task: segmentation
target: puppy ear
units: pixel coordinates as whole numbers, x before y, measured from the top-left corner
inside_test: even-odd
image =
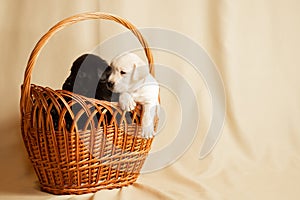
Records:
[[[146,77],[149,73],[149,71],[147,67],[147,65],[146,67],[143,63],[143,65],[139,65],[139,66],[136,64],[134,64],[132,76],[133,76],[132,79],[133,81],[137,81],[142,79]]]
[[[139,78],[137,67],[137,66],[138,65],[134,64],[132,72],[132,79],[133,81],[137,81]]]

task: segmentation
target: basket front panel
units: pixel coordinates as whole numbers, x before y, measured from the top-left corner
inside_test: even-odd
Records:
[[[118,108],[113,106],[109,107],[106,105],[81,96],[32,85],[31,88],[31,102],[28,113],[22,113],[22,133],[25,145],[30,159],[34,167],[42,188],[47,191],[59,193],[70,193],[74,189],[83,189],[78,191],[90,190],[102,188],[109,188],[120,187],[134,182],[137,178],[151,146],[152,139],[147,139],[140,137],[141,131],[140,122],[139,118],[140,114],[138,110],[124,115]],[[76,106],[78,109],[71,109]]]

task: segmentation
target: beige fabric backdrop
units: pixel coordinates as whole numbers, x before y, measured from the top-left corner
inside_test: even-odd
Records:
[[[0,5],[1,25],[0,34],[1,54],[0,89],[1,93],[0,116],[0,199],[129,199],[200,199],[215,200],[226,199],[230,200],[271,199],[300,199],[300,167],[300,87],[298,76],[300,71],[299,66],[300,26],[299,1],[293,0],[243,0],[189,0],[185,1],[173,0],[162,1],[156,0],[148,1],[144,0],[62,1],[58,0],[46,1],[33,0],[23,1],[2,0]],[[156,54],[156,61],[172,66],[186,77],[197,94],[201,118],[197,136],[188,151],[172,165],[156,172],[141,175],[134,185],[118,190],[102,191],[92,194],[77,196],[56,196],[39,191],[34,173],[27,160],[20,133],[19,108],[20,88],[27,59],[35,43],[50,27],[60,20],[74,14],[89,11],[101,11],[114,13],[128,19],[139,27],[160,27],[174,30],[186,35],[203,47],[217,66],[223,79],[226,91],[227,113],[222,136],[213,152],[203,160],[199,160],[200,147],[209,126],[211,114],[211,102],[209,94],[201,77],[195,77],[189,67],[161,53]],[[108,23],[86,22],[69,28],[56,35],[44,49],[33,74],[33,83],[59,88],[68,72],[70,64],[81,53],[93,50],[97,44],[111,36],[125,30]],[[175,137],[172,122],[181,118],[170,114],[162,134],[157,137],[153,146],[153,151],[162,148]],[[168,112],[172,112],[165,102],[172,102],[172,98],[167,91],[162,91],[162,102]]]

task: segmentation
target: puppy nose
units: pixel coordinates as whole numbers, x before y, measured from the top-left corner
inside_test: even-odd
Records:
[[[112,89],[114,85],[114,82],[109,81],[108,83],[107,81],[107,85],[109,89]]]

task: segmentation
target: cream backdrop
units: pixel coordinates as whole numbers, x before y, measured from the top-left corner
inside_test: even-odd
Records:
[[[256,199],[263,200],[300,199],[300,90],[299,77],[300,16],[299,12],[300,4],[298,0],[243,0],[188,0],[184,1],[174,0],[115,0],[85,1],[81,0],[64,1],[58,0],[44,1],[34,0],[22,1],[2,0],[0,6],[1,23],[0,36],[1,45],[0,86],[1,91],[0,118],[0,157],[1,161],[0,172],[0,199],[26,199],[30,200],[39,199],[165,199],[245,200]],[[184,155],[170,166],[152,173],[142,174],[136,183],[120,190],[106,190],[91,194],[76,196],[56,196],[39,191],[35,176],[30,165],[21,139],[19,113],[20,86],[28,57],[38,39],[53,25],[60,20],[74,14],[89,11],[101,11],[113,13],[128,19],[138,27],[157,27],[170,29],[185,35],[203,47],[217,66],[223,80],[226,91],[226,118],[221,138],[212,153],[203,160],[199,159],[200,148],[209,127],[211,115],[211,101],[209,93],[201,76],[197,76],[189,65],[165,53],[155,52],[155,58],[157,62],[173,67],[186,78],[196,93],[200,118],[196,137]],[[125,30],[114,23],[100,22],[84,22],[66,29],[57,34],[43,50],[33,73],[33,83],[59,88],[67,75],[71,62],[82,53],[91,51],[101,42]],[[152,151],[156,151],[165,147],[174,138],[180,118],[177,105],[168,91],[162,89],[162,104],[167,112],[167,122],[161,134],[155,140]]]

